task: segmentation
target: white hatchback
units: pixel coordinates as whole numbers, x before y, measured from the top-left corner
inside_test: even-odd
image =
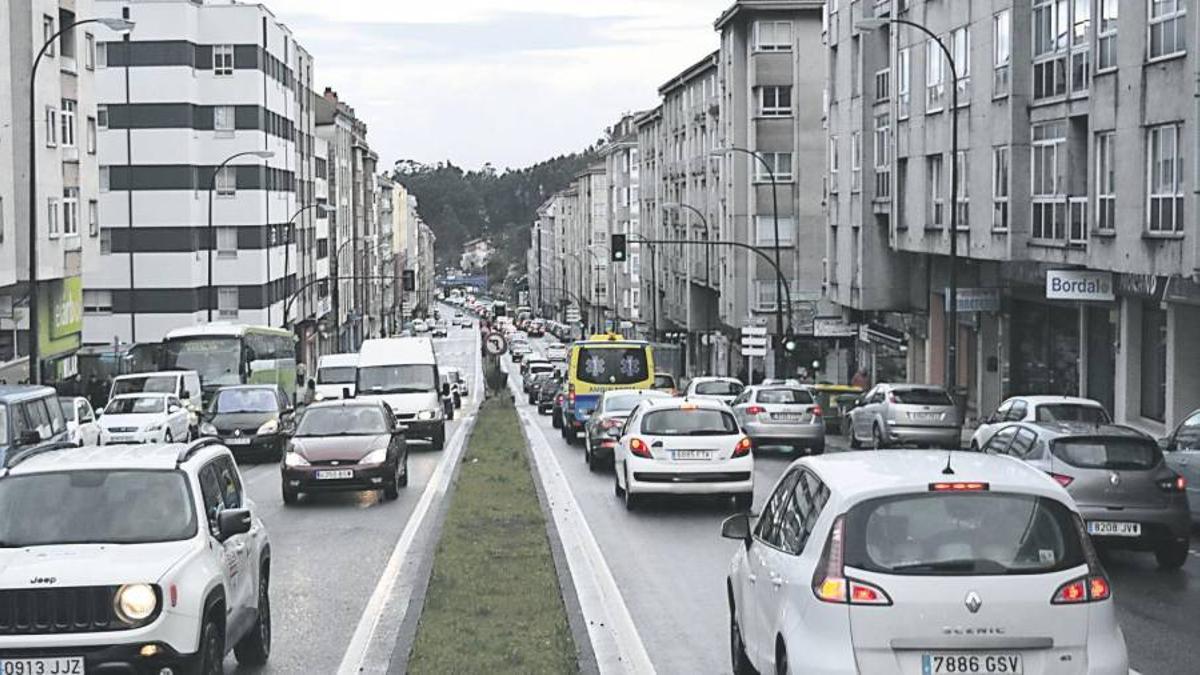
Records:
[[[1033,422],[1081,422],[1097,424],[1111,424],[1111,418],[1104,406],[1098,401],[1085,398],[1052,395],[1014,396],[1004,401],[993,414],[983,419],[973,435],[970,445],[971,449],[977,451],[985,446],[992,436],[1007,423],[1020,421]]]
[[[669,397],[646,399],[630,414],[614,452],[615,494],[624,498],[627,509],[634,510],[643,496],[650,494],[695,495],[732,495],[740,508],[748,508],[753,498],[754,461],[750,439],[743,434],[729,408],[719,401],[703,400],[690,401]]]
[[[841,453],[798,460],[785,471],[755,518],[743,513],[725,520],[722,535],[743,542],[733,557],[727,582],[733,672],[938,675],[943,673],[1041,675],[1055,674],[1128,675],[1125,641],[1116,618],[1109,581],[1099,563],[1073,501],[1058,484],[1042,472],[1014,458],[967,453],[898,450],[885,453]]]
[[[127,443],[149,443],[160,442],[167,443],[188,440],[190,436],[190,419],[189,412],[178,398],[169,394],[122,394],[109,401],[100,417],[100,424],[103,428],[106,443],[120,444]]]
[[[733,401],[740,395],[745,388],[741,381],[735,378],[723,377],[696,377],[689,381],[684,394],[685,398],[712,400],[719,401],[727,405],[732,405]]]

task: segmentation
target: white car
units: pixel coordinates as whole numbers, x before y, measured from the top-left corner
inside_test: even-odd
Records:
[[[70,442],[78,446],[91,445],[103,445],[107,439],[107,434],[103,428],[98,422],[94,411],[89,401],[83,397],[59,397],[58,401],[67,425],[67,429]]]
[[[430,326],[425,320],[421,319],[417,319],[413,321],[412,330],[417,334],[422,334],[430,331]]]
[[[725,520],[722,535],[740,541],[726,577],[733,672],[899,675],[983,673],[1125,675],[1129,672],[1124,638],[1116,617],[1110,583],[1086,534],[1079,511],[1065,489],[1044,473],[1010,456],[897,450],[884,453],[853,452],[798,459],[783,473],[756,518],[742,513]]]
[[[696,377],[689,382],[685,391],[684,396],[691,399],[705,399],[719,401],[728,405],[732,405],[733,401],[740,395],[745,387],[739,379],[726,377]]]
[[[232,649],[241,665],[258,666],[268,661],[270,649],[270,547],[266,531],[245,491],[233,456],[214,438],[189,444],[69,448],[49,446],[10,456],[0,474],[0,540],[0,591],[6,607],[0,637],[5,672],[74,674],[107,672],[220,673],[226,653]]]
[[[743,434],[729,408],[719,401],[667,398],[646,398],[630,415],[623,428],[614,452],[615,495],[623,497],[628,510],[635,509],[643,496],[650,494],[693,495],[732,495],[740,507],[749,507],[753,496],[754,464],[751,440]]]
[[[557,361],[559,362],[567,360],[568,352],[566,345],[559,343],[547,345],[545,351],[546,358],[552,361]]]
[[[189,439],[189,412],[178,398],[169,394],[128,394],[115,397],[109,401],[100,417],[100,422],[109,443],[146,443],[183,441]]]
[[[993,414],[985,418],[973,434],[970,446],[972,450],[977,451],[985,446],[995,432],[1008,423],[1021,421],[1030,422],[1085,422],[1097,424],[1108,424],[1112,421],[1110,415],[1100,402],[1090,399],[1066,396],[1048,395],[1015,396],[1004,401]]]

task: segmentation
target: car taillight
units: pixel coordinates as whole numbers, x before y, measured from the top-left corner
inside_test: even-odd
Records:
[[[755,405],[747,408],[746,413],[750,415],[757,415],[765,413],[766,409],[760,406]]]
[[[601,424],[602,429],[610,430],[622,426],[622,421],[614,418],[605,419]]]
[[[945,482],[931,483],[928,488],[930,492],[937,492],[988,491],[990,486],[987,482],[968,481]]]
[[[835,521],[813,576],[812,589],[818,600],[830,603],[864,605],[888,606],[893,603],[887,593],[878,586],[855,579],[844,577],[844,516],[839,516]]]
[[[1186,479],[1180,475],[1176,475],[1171,478],[1158,481],[1158,487],[1165,492],[1185,492],[1187,485]]]
[[[1074,481],[1073,477],[1065,475],[1052,472],[1048,472],[1050,476],[1064,488],[1070,485]]]
[[[1062,584],[1056,591],[1051,600],[1051,605],[1078,604],[1108,600],[1111,596],[1111,588],[1107,578],[1102,575],[1092,575],[1094,576],[1081,577]]]
[[[752,447],[752,440],[748,437],[742,437],[737,443],[734,448],[733,457],[742,457],[750,454]]]
[[[811,408],[811,412],[814,417],[823,417],[823,411],[820,405],[815,405]]]
[[[633,438],[630,442],[630,450],[634,455],[645,458],[652,458],[650,450],[646,443],[641,438]]]
[[[867,605],[880,605],[884,606],[893,604],[886,593],[878,587],[861,581],[849,579],[849,598],[850,604]]]

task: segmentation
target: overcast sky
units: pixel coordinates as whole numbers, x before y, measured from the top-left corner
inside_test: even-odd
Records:
[[[447,159],[468,169],[490,162],[499,169],[522,166],[588,146],[624,112],[655,106],[658,86],[720,45],[712,23],[733,0],[262,0],[315,58],[314,88],[333,87],[369,126],[368,140],[380,156],[381,168],[403,158],[431,162]]]

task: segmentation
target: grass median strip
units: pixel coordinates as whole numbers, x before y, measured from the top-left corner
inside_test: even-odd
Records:
[[[526,673],[566,673],[578,671],[576,654],[547,535],[546,523],[536,492],[517,413],[509,396],[496,396],[483,403],[459,473],[434,559],[432,575],[408,665],[409,673],[519,672]]]

